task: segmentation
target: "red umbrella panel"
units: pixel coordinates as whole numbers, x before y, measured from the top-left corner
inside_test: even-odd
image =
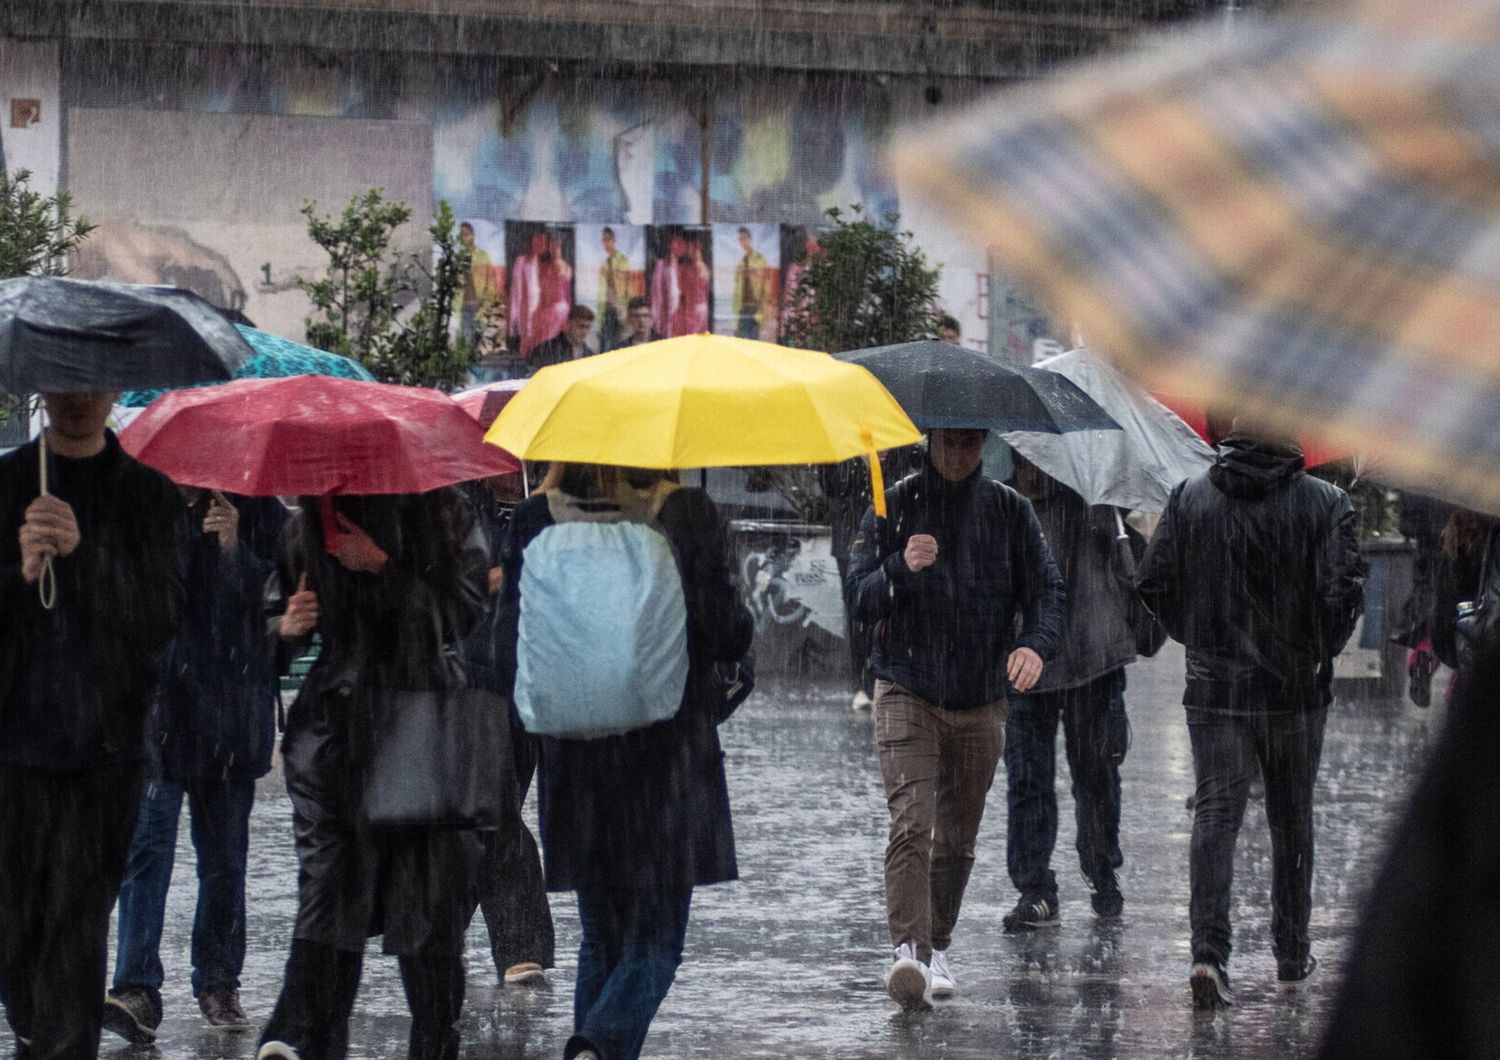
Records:
[[[449,396],[437,391],[324,376],[299,376],[279,379],[248,379],[210,388],[169,392],[155,401],[119,435],[124,450],[181,484],[250,495],[408,494],[520,470],[515,458],[484,442],[481,425]]]
[[[1204,405],[1185,396],[1153,390],[1150,395],[1169,409],[1185,422],[1209,444],[1215,444],[1208,429],[1207,409]],[[1311,468],[1347,458],[1351,455],[1347,450],[1342,450],[1300,438],[1297,442],[1303,449],[1306,468]]]

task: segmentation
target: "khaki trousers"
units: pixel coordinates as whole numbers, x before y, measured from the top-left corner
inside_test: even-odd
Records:
[[[899,685],[877,680],[875,702],[876,737],[891,820],[885,859],[885,878],[889,932],[893,947],[911,941],[920,960],[929,961],[932,949],[947,950],[974,861],[975,844],[986,801],[1004,745],[1006,702],[1002,700],[972,709],[951,710],[932,705]]]

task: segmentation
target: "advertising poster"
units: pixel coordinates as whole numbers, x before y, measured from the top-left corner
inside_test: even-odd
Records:
[[[572,226],[538,222],[508,221],[505,226],[506,274],[509,288],[507,302],[507,333],[511,347],[519,358],[527,359],[535,348],[561,332],[574,301],[575,234]]]
[[[709,226],[664,225],[647,227],[648,283],[655,327],[664,337],[708,333],[711,329],[714,299],[711,268],[713,246],[712,231]]]
[[[627,310],[629,300],[646,294],[645,228],[639,226],[616,224],[580,224],[575,227],[577,266],[575,286],[577,302],[594,310],[596,315],[591,342],[599,352],[604,352],[618,347],[628,335]]]
[[[717,224],[713,226],[714,244],[714,293],[716,312],[714,329],[717,333],[770,342],[776,342],[780,329],[780,279],[781,243],[779,226],[772,224]]]

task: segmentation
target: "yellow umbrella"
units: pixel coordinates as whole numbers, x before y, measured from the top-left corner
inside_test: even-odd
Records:
[[[726,336],[693,335],[649,343],[542,369],[505,407],[486,435],[486,440],[524,459],[660,468],[830,463],[865,455],[871,457],[875,504],[884,509],[877,451],[915,443],[922,436],[895,400],[867,369],[835,360],[826,354]]]

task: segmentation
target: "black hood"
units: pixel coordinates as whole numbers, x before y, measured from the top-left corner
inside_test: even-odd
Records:
[[[1298,479],[1304,472],[1305,461],[1302,449],[1295,443],[1257,439],[1245,434],[1233,433],[1221,443],[1217,460],[1209,472],[1210,480],[1216,488],[1227,496],[1239,499],[1257,499]]]

